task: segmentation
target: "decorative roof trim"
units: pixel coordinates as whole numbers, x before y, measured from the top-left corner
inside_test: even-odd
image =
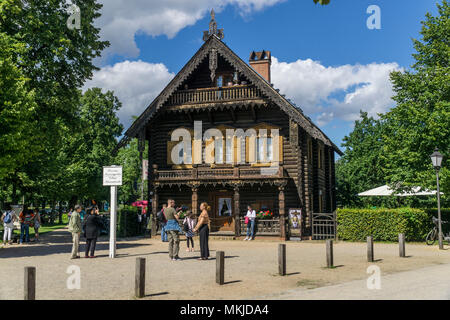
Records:
[[[213,50],[218,53],[234,67],[246,77],[259,89],[267,96],[267,98],[277,105],[305,130],[309,134],[314,138],[321,140],[327,145],[333,148],[339,155],[343,154],[341,150],[299,109],[290,102],[275,89],[250,66],[246,63],[238,56],[224,43],[220,40],[217,36],[213,35],[204,43],[196,53],[153,101],[125,133],[124,138],[120,141],[115,150],[116,151],[127,144],[131,138],[136,137],[141,130],[143,130],[148,122],[164,104],[175,91],[195,70],[198,66],[207,56]]]

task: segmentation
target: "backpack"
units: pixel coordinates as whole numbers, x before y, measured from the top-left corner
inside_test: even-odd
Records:
[[[185,233],[186,231],[186,233],[190,230],[188,220],[186,220],[183,225],[183,229]]]
[[[159,211],[161,212],[158,212],[157,216],[157,220],[161,223],[167,222],[166,221],[163,210]]]
[[[7,212],[5,216],[4,221],[5,224],[9,224],[12,220],[12,215],[10,211],[8,212]]]

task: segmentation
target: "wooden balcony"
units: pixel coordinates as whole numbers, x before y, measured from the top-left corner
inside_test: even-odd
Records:
[[[218,87],[201,89],[181,90],[176,92],[168,99],[168,106],[190,104],[195,104],[219,102],[224,102],[240,100],[245,100],[258,99],[262,97],[260,90],[253,86],[247,85],[234,85],[236,86],[222,87]]]
[[[268,172],[268,167],[263,168],[257,167],[247,167],[221,168],[199,167],[195,167],[191,169],[173,170],[158,170],[157,168],[153,168],[154,176],[155,181],[180,181],[193,180],[197,181],[206,180],[212,180],[255,179],[279,179],[284,177],[284,171],[282,166],[279,166],[278,169],[273,169]]]

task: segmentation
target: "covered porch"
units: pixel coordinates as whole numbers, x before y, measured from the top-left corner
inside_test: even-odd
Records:
[[[195,166],[191,169],[179,170],[160,170],[154,165],[152,174],[153,182],[152,207],[153,217],[156,217],[156,213],[161,210],[162,205],[170,198],[174,199],[177,207],[184,206],[198,215],[200,203],[206,202],[211,206],[210,219],[210,236],[233,237],[240,237],[246,233],[246,226],[243,220],[247,210],[247,205],[251,205],[257,212],[261,210],[269,210],[274,216],[266,217],[257,219],[256,230],[257,236],[271,236],[286,239],[285,196],[285,189],[288,179],[285,175],[282,167],[277,168],[273,173],[262,175],[260,168],[248,167],[235,167],[223,168],[199,167]]]

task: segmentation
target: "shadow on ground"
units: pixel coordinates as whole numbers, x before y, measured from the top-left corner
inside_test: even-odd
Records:
[[[26,243],[21,245],[17,244],[8,247],[3,250],[0,250],[0,258],[17,258],[26,257],[43,256],[57,254],[70,254],[72,247],[72,240],[71,235],[68,231],[58,230],[49,233],[41,237],[41,241],[37,243],[36,242]],[[96,247],[96,252],[103,250],[109,250],[109,244],[108,239],[104,237],[99,237]],[[117,249],[124,249],[133,247],[148,246],[152,244],[126,243],[121,243],[120,240],[117,244]],[[80,254],[84,254],[85,244],[85,238],[80,238]],[[120,256],[132,256],[130,255],[120,254]],[[99,255],[100,257],[104,255]]]

